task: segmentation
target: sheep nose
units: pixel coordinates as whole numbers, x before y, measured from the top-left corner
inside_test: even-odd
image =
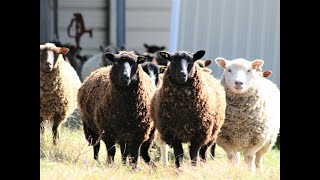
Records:
[[[238,86],[243,85],[243,82],[239,81],[235,81],[235,84]]]
[[[184,78],[188,75],[184,72],[180,72],[178,75],[179,78]]]
[[[129,80],[129,76],[123,76],[122,75],[121,80],[125,81]]]

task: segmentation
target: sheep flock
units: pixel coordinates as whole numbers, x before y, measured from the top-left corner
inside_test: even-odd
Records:
[[[73,112],[78,108],[83,127],[84,137],[87,141],[89,146],[93,146],[93,159],[99,161],[100,140],[105,143],[107,151],[107,162],[113,165],[117,144],[120,148],[122,163],[127,165],[127,157],[133,169],[137,169],[139,156],[150,166],[155,166],[154,160],[149,156],[149,149],[154,142],[161,150],[161,160],[164,165],[168,165],[168,148],[173,148],[175,167],[179,169],[184,158],[183,142],[189,144],[190,165],[197,166],[199,159],[205,163],[207,159],[207,150],[211,148],[211,154],[213,158],[216,145],[224,150],[231,165],[239,166],[241,153],[244,157],[244,160],[250,172],[254,173],[256,169],[263,167],[263,157],[276,143],[280,127],[280,91],[276,84],[266,77],[272,74],[270,70],[262,71],[263,59],[248,60],[241,58],[230,60],[220,57],[213,60],[202,60],[206,50],[199,50],[195,52],[185,51],[167,52],[164,46],[156,46],[144,44],[146,51],[142,53],[109,46],[101,49],[101,53],[94,55],[83,65],[81,70],[73,68],[65,57],[70,48],[52,43],[40,44],[40,131],[43,135],[45,121],[52,123],[53,144],[59,147],[60,128],[62,123],[66,122]],[[214,77],[209,65],[222,68],[223,72],[220,77]]]

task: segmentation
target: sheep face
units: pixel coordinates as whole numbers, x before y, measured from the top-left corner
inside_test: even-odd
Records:
[[[119,54],[105,53],[105,56],[114,63],[112,67],[112,76],[113,80],[117,85],[125,87],[130,85],[137,70],[138,64],[142,63],[146,61],[146,58],[142,56],[138,56],[133,53],[134,52],[129,52],[121,51]]]
[[[170,61],[169,69],[170,79],[174,82],[181,85],[187,82],[188,79],[193,77],[194,71],[194,62],[199,59],[202,58],[205,53],[205,51],[203,50],[199,50],[199,51],[193,54],[188,52],[183,51],[179,51],[173,54],[169,54],[168,52],[160,51],[159,54],[161,57],[169,61]]]
[[[142,64],[142,68],[150,77],[152,82],[156,85],[158,84],[159,78],[160,69],[159,66],[156,65],[150,62],[145,62],[147,63]]]
[[[230,61],[223,58],[218,58],[215,60],[218,65],[224,69],[224,76],[226,85],[232,92],[237,93],[239,94],[244,93],[253,85],[255,79],[261,77],[261,76],[257,70],[259,68],[263,65],[264,61],[260,60],[248,61],[244,59],[237,59]]]
[[[159,56],[158,52],[155,57],[155,60],[158,65],[167,66],[169,65],[170,61],[169,61],[165,59],[160,56]]]
[[[51,72],[52,70],[56,68],[57,60],[60,54],[64,54],[64,55],[68,53],[69,49],[64,47],[57,47],[53,44],[51,43],[47,43],[44,45],[40,45],[40,68],[45,72]]]

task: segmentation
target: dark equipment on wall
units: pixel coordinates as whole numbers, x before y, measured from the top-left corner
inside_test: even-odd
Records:
[[[80,39],[83,34],[88,33],[89,33],[91,39],[92,37],[92,29],[86,29],[85,26],[83,18],[81,13],[74,13],[74,17],[71,21],[67,29],[69,38],[70,37],[75,38],[76,43],[76,47],[80,49],[81,49],[80,45]],[[75,23],[75,35],[71,35],[71,34],[70,30],[74,23]]]

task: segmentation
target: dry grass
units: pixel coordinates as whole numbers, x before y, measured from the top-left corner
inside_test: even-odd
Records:
[[[78,130],[68,128],[64,126],[61,130],[61,138],[59,146],[53,146],[52,139],[51,130],[47,129],[41,139],[40,144],[40,175],[41,179],[98,179],[184,179],[253,179],[280,179],[280,150],[273,150],[264,157],[263,168],[256,171],[255,175],[251,175],[247,170],[242,157],[240,167],[234,168],[229,166],[225,153],[219,146],[216,150],[216,160],[209,159],[206,163],[201,163],[196,167],[191,167],[188,155],[187,145],[184,143],[185,159],[182,168],[182,172],[178,171],[174,166],[173,157],[173,149],[169,150],[169,167],[163,166],[160,161],[160,152],[157,146],[154,144],[150,150],[151,157],[155,162],[158,168],[154,169],[144,163],[141,157],[139,160],[139,172],[133,172],[129,166],[122,166],[120,158],[120,151],[118,145],[115,158],[115,163],[112,167],[106,164],[106,150],[103,142],[101,145],[99,157],[100,163],[93,161],[93,151],[92,147],[88,145],[81,128]]]

